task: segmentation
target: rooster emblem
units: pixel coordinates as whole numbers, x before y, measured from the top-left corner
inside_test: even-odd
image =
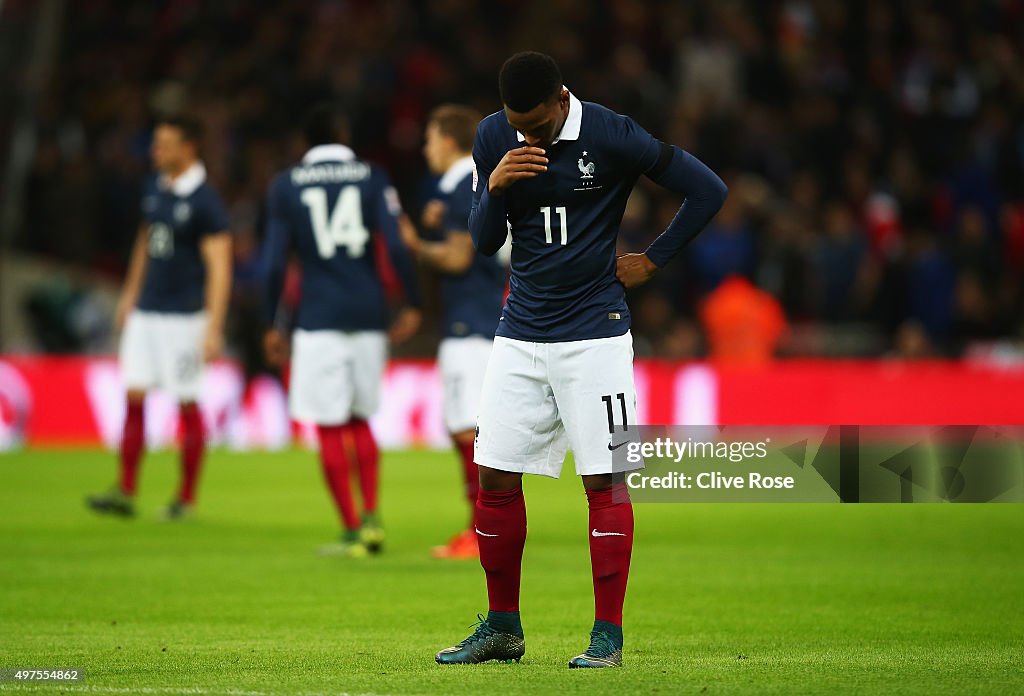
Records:
[[[595,171],[595,166],[593,162],[585,163],[582,156],[578,161],[578,167],[581,173],[581,179],[592,179]],[[585,158],[588,153],[585,152],[583,154]]]

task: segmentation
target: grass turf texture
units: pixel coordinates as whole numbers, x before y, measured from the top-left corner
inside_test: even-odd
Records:
[[[208,459],[197,520],[174,526],[154,521],[155,510],[168,500],[178,473],[173,454],[153,454],[144,463],[139,517],[134,522],[94,517],[82,505],[83,494],[105,488],[115,475],[112,455],[95,451],[34,451],[0,456],[0,667],[83,667],[88,675],[82,686],[0,684],[0,692],[214,694],[239,693],[703,693],[1024,693],[1020,659],[1024,629],[1024,514],[1018,505],[637,505],[637,538],[626,610],[625,670],[567,670],[565,661],[585,648],[593,614],[585,499],[576,477],[526,482],[530,530],[525,556],[522,607],[528,651],[522,665],[436,666],[433,653],[467,636],[474,614],[487,609],[482,574],[477,563],[432,561],[427,550],[459,529],[465,518],[454,455],[421,452],[387,453],[384,457],[382,514],[389,536],[385,555],[361,562],[317,557],[316,545],[335,539],[337,525],[311,453],[243,454],[215,452]]]

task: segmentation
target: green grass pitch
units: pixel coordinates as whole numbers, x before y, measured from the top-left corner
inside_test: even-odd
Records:
[[[205,472],[198,518],[182,525],[155,522],[155,510],[169,498],[178,472],[173,454],[153,454],[143,464],[140,517],[133,521],[97,518],[83,508],[83,495],[107,487],[115,474],[110,453],[66,450],[0,454],[0,667],[83,667],[87,682],[74,686],[0,684],[0,693],[179,694],[545,694],[1024,693],[1024,512],[1020,505],[636,505],[637,537],[626,609],[624,670],[569,671],[565,662],[585,647],[592,616],[585,498],[575,476],[526,482],[530,527],[524,565],[522,609],[528,649],[523,664],[443,667],[433,664],[434,652],[467,636],[475,614],[486,609],[482,572],[475,562],[434,562],[427,552],[465,522],[454,456],[446,453],[386,452],[383,465],[382,512],[389,536],[385,555],[360,562],[317,557],[316,547],[336,537],[336,523],[312,453],[241,454],[213,452]]]

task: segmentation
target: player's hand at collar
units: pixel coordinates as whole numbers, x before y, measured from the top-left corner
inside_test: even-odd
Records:
[[[490,175],[489,180],[489,193],[498,195],[517,181],[534,177],[547,170],[548,160],[543,149],[529,146],[526,146],[507,151]]]
[[[639,286],[649,281],[659,269],[644,253],[630,253],[617,257],[616,266],[616,277],[627,289]]]
[[[422,314],[420,310],[414,307],[407,306],[399,310],[388,332],[389,338],[392,344],[400,344],[405,342],[411,338],[419,329],[422,321]]]

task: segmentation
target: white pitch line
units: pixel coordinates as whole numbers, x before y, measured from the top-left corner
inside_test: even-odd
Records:
[[[35,691],[41,689],[57,689],[63,692],[107,694],[138,694],[184,696],[385,696],[378,694],[367,693],[359,694],[351,694],[346,692],[272,692],[230,689],[207,689],[199,687],[112,687],[88,685],[64,684],[57,682],[35,683],[0,684],[0,691]]]

